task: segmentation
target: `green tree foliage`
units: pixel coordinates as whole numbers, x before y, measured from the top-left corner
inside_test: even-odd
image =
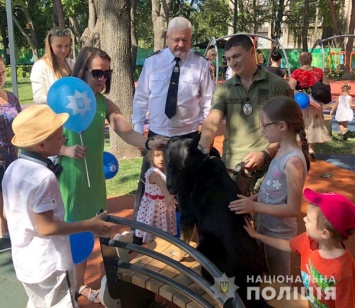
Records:
[[[138,41],[138,48],[153,48],[153,25],[151,16],[152,10],[151,1],[147,0],[137,0],[136,24],[136,28]]]
[[[192,10],[190,20],[192,24],[194,29],[193,40],[193,44],[202,43],[200,42],[209,41],[211,37],[219,37],[227,35],[228,31],[228,25],[231,21],[231,13],[225,0],[206,0],[204,1],[199,1],[199,2],[194,10]]]
[[[70,18],[75,18],[78,22],[79,27],[80,29],[80,33],[82,33],[87,26],[88,18],[88,0],[62,0],[62,2],[65,14],[67,18],[72,17]]]

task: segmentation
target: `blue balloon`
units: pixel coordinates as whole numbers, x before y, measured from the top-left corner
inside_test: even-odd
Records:
[[[110,179],[114,177],[118,172],[119,168],[119,164],[117,158],[112,154],[108,152],[104,152],[103,155],[103,163],[105,179]]]
[[[94,246],[94,237],[93,233],[89,232],[83,232],[79,233],[71,234],[69,236],[72,255],[73,260],[74,264],[78,264],[84,261],[89,257],[93,250]]]
[[[301,92],[294,94],[294,99],[298,104],[302,110],[307,108],[309,106],[310,102],[309,96],[306,94]]]
[[[88,84],[79,78],[73,77],[64,77],[54,82],[48,91],[47,100],[48,105],[50,106],[55,113],[61,113],[65,112],[69,113],[69,118],[64,125],[65,128],[78,133],[81,133],[89,127],[95,117],[96,111],[96,99],[94,93]]]

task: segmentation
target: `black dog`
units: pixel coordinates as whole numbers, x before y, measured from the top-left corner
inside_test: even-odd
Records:
[[[193,139],[186,139],[174,138],[170,139],[164,150],[167,181],[167,188],[171,194],[177,194],[181,213],[181,227],[182,239],[188,243],[191,238],[192,231],[195,224],[198,234],[198,249],[224,273],[229,277],[235,277],[235,283],[239,288],[238,293],[248,307],[270,307],[263,301],[247,301],[247,286],[254,286],[259,285],[248,281],[247,277],[262,277],[263,268],[260,250],[255,240],[249,236],[243,227],[244,223],[244,217],[250,215],[237,215],[229,210],[228,205],[231,201],[236,199],[240,191],[235,182],[230,178],[224,165],[220,158],[205,155],[197,148],[200,136]],[[206,270],[202,269],[202,274],[210,283],[214,283],[211,275]]]

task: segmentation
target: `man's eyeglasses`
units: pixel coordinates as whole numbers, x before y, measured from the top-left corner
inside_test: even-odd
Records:
[[[50,35],[61,36],[71,36],[71,30],[69,29],[53,29],[52,31],[51,29]]]
[[[101,70],[93,69],[95,70],[90,69],[87,69],[91,74],[94,79],[99,79],[103,77],[106,79],[109,79],[111,77],[113,70],[104,70],[106,71]]]

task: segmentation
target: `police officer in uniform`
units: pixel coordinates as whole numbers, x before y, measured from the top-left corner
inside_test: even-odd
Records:
[[[167,33],[167,41],[168,47],[153,54],[145,60],[144,66],[138,82],[133,101],[133,113],[132,120],[135,131],[143,134],[147,111],[149,110],[149,128],[148,137],[152,138],[156,135],[168,137],[179,136],[185,138],[191,138],[197,135],[200,123],[205,119],[210,109],[214,86],[209,70],[210,66],[209,61],[200,54],[191,50],[192,34],[192,27],[190,21],[182,17],[175,17],[169,22]],[[135,202],[135,217],[144,191],[144,184],[140,180]],[[141,177],[144,181],[144,175],[147,169],[147,164],[143,162]],[[173,106],[168,106],[171,102]]]

